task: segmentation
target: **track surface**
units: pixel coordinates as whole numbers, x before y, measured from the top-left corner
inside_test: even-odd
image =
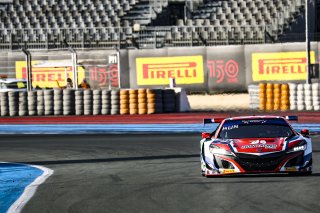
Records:
[[[54,170],[54,174],[42,185],[38,189],[37,193],[22,211],[25,212],[150,212],[300,212],[319,212],[320,206],[320,165],[320,136],[313,136],[314,154],[314,175],[305,177],[285,176],[254,176],[215,178],[204,178],[200,176],[199,149],[199,135],[189,134],[187,135],[28,135],[2,135],[0,143],[0,161],[21,162],[45,166]]]

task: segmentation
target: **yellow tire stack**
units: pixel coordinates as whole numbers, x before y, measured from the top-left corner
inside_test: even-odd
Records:
[[[120,93],[120,114],[122,115],[129,114],[130,110],[129,109],[129,90],[121,90]]]
[[[132,90],[129,90],[129,104],[130,112],[129,110],[130,115],[134,115],[138,114],[138,90],[134,89],[130,89]]]
[[[287,84],[282,84],[281,87],[281,95],[280,110],[284,111],[289,110],[290,106],[289,95],[290,97],[289,92],[289,85]]]
[[[139,115],[146,114],[147,114],[147,90],[145,89],[139,89],[138,92],[138,113]]]
[[[269,83],[267,83],[266,88],[266,110],[268,111],[272,111],[273,109],[274,104],[273,97],[273,84]]]
[[[266,84],[262,83],[260,83],[259,86],[259,94],[260,106],[260,110],[265,110],[266,108]]]
[[[273,85],[273,95],[274,99],[273,100],[274,102],[273,106],[273,110],[280,110],[280,106],[281,102],[280,103],[281,93],[281,85],[276,83],[276,84]]]

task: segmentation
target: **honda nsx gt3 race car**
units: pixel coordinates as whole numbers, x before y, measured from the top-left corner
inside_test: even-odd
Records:
[[[204,119],[204,124],[211,123],[220,123],[215,131],[211,133],[206,132],[202,133],[202,140],[200,141],[201,155],[201,172],[203,176],[212,176],[236,174],[279,173],[291,173],[308,175],[312,173],[312,143],[307,129],[303,129],[300,133],[296,132],[288,122],[290,120],[297,120],[297,116],[288,116],[284,117],[278,116],[247,116],[243,117],[237,117],[222,119]]]

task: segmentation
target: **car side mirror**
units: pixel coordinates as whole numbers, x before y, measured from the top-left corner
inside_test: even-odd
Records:
[[[306,136],[304,137],[309,136],[309,130],[307,129],[302,129],[300,133],[302,134],[300,135]]]
[[[202,138],[205,139],[211,139],[211,133],[205,132],[203,133],[202,134]]]

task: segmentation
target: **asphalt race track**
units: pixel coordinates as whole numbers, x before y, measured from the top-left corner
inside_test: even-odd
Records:
[[[54,170],[54,174],[41,185],[32,199],[25,207],[22,212],[113,212],[167,212],[298,212],[320,212],[320,165],[320,136],[313,136],[314,147],[313,162],[314,167],[312,176],[250,176],[215,178],[205,178],[200,175],[199,150],[199,134],[178,135],[123,135],[2,135],[0,142],[0,161],[13,162],[19,162],[44,166]]]

